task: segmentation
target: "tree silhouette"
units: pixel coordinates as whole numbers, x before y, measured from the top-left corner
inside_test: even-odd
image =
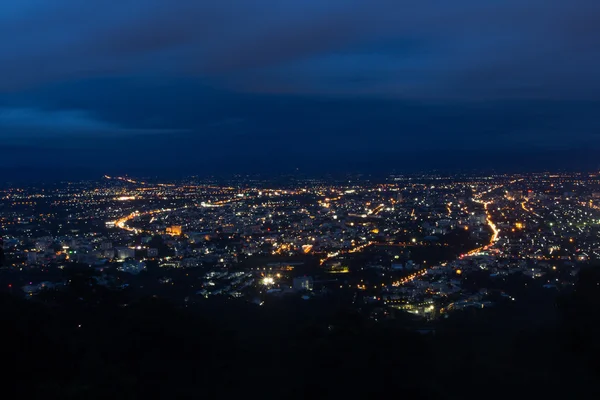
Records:
[[[5,259],[4,248],[3,248],[4,243],[2,237],[0,237],[0,267],[4,266]]]
[[[600,344],[597,339],[600,335],[600,292],[600,265],[596,264],[582,269],[579,274],[578,279],[572,292],[560,298],[558,303],[560,311],[561,323],[560,328],[567,347],[583,358],[584,362],[589,366],[600,372],[597,361],[600,354]]]
[[[295,298],[268,301],[261,307],[238,300],[211,298],[189,307],[179,307],[163,298],[151,297],[133,300],[127,292],[114,290],[97,284],[95,272],[87,267],[76,266],[64,272],[68,283],[64,289],[45,292],[28,300],[0,294],[0,313],[3,317],[4,356],[8,363],[4,377],[5,389],[27,388],[32,397],[59,398],[179,398],[218,397],[302,398],[311,397],[366,398],[397,393],[409,398],[501,398],[530,391],[543,398],[577,398],[583,393],[592,393],[596,385],[590,374],[598,357],[597,336],[600,276],[598,268],[583,270],[574,291],[559,300],[560,322],[555,326],[530,326],[525,318],[515,318],[519,311],[515,304],[457,312],[435,324],[435,334],[423,335],[407,329],[414,320],[399,314],[396,319],[376,322],[342,302],[330,302],[320,299],[306,301]]]

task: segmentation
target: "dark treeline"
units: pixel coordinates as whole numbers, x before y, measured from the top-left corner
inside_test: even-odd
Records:
[[[594,398],[598,395],[600,318],[600,268],[583,269],[572,293],[561,295],[556,303],[557,322],[538,325],[521,321],[515,317],[517,310],[503,307],[459,312],[439,322],[434,335],[407,331],[405,318],[375,323],[340,305],[292,299],[270,302],[261,307],[244,302],[207,300],[188,307],[177,307],[165,300],[153,297],[131,302],[126,291],[114,291],[96,285],[88,274],[70,271],[71,282],[65,290],[44,292],[31,301],[6,294],[0,298],[0,314],[2,318],[3,380],[6,393],[16,390],[21,398],[99,399],[176,398],[360,398],[394,397],[434,399],[495,398],[530,395],[536,398]]]

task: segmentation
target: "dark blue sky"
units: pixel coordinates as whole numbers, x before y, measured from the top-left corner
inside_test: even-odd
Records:
[[[307,170],[314,171],[456,168],[540,169],[554,167],[596,167],[596,150],[600,149],[600,3],[596,0],[454,0],[302,0],[178,0],[4,0],[0,7],[0,169],[17,171],[142,172],[177,171],[182,173]]]

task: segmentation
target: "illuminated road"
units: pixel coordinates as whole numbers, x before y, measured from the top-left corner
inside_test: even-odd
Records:
[[[329,253],[328,253],[326,257],[320,260],[320,265],[322,265],[328,260],[338,256],[341,254],[354,253],[361,251],[367,247],[368,247],[374,244],[376,242],[369,242],[364,244],[356,246],[348,250],[340,250],[335,252]]]
[[[403,285],[412,281],[427,274],[427,269],[422,269],[410,275],[392,283],[392,286],[396,287],[399,286]]]
[[[135,211],[130,214],[115,221],[114,220],[115,226],[121,229],[135,233],[148,232],[146,230],[129,227],[127,223],[137,217],[152,215],[169,212],[175,211],[182,208],[186,208],[187,207],[182,207],[177,209],[159,209],[148,211],[143,212]],[[214,204],[206,203],[202,203],[202,207],[220,207],[225,205],[240,200],[238,199],[231,199],[229,200],[225,200],[213,203]]]
[[[150,232],[146,230],[129,227],[127,223],[137,217],[146,216],[150,215],[154,216],[158,214],[175,211],[186,207],[181,207],[176,209],[157,209],[143,212],[135,211],[126,216],[120,218],[114,221],[115,226],[119,228],[133,233]],[[245,198],[234,198],[222,200],[211,203],[202,202],[200,205],[196,204],[198,206],[210,208],[211,207],[221,207],[235,202],[256,198],[254,197],[250,196]],[[115,179],[124,180],[131,183],[137,183],[146,184],[143,182],[136,182],[127,178],[104,176],[108,179]]]
[[[376,215],[383,210],[385,206],[384,204],[381,204],[372,210],[368,212],[368,215]]]
[[[492,230],[493,234],[489,243],[488,247],[492,245],[498,240],[499,230],[494,223],[491,218],[491,214],[489,212],[488,208],[488,204],[492,204],[490,201],[489,203],[485,203],[484,208],[486,212],[487,216],[486,220],[488,224]]]
[[[492,231],[492,235],[488,244],[473,250],[466,254],[461,256],[471,255],[488,249],[493,246],[499,237],[500,231],[492,219],[488,206],[494,203],[491,201],[487,201],[480,200],[483,196],[503,187],[505,185],[497,185],[475,196],[473,201],[483,204],[486,215],[486,222]],[[386,244],[373,242],[369,242],[364,244],[356,246],[347,250],[340,250],[329,253],[324,258],[320,260],[320,264],[322,265],[329,260],[343,254],[357,253],[372,245],[390,246],[390,244]],[[401,286],[413,281],[426,275],[428,270],[426,267],[401,279],[391,282],[391,286]],[[374,216],[383,210],[385,206],[381,204],[369,211],[367,215]],[[414,243],[401,243],[391,245],[394,246],[403,247],[418,246],[422,244]],[[452,203],[447,203],[448,216],[452,215]],[[414,208],[411,213],[412,218],[416,216]],[[361,289],[366,289],[365,285],[362,285]],[[516,180],[509,183],[514,183],[519,180]],[[333,199],[326,199],[327,202]]]
[[[105,180],[106,179],[113,180],[119,180],[130,183],[134,184],[138,184],[145,185],[145,182],[136,181],[132,179],[125,177],[113,177],[106,175],[104,175]]]
[[[525,199],[521,204],[522,209],[527,212],[532,214],[540,218],[542,218],[542,216],[534,212],[531,208],[527,208],[526,205],[526,204],[529,200],[530,199]]]
[[[465,254],[460,256],[460,258],[487,250],[495,244],[499,237],[500,231],[492,219],[488,206],[494,203],[491,201],[487,202],[479,199],[484,195],[487,194],[504,186],[505,185],[499,185],[479,194],[474,200],[474,201],[484,205],[484,209],[486,214],[486,222],[492,231],[492,235],[488,244],[472,250]],[[341,254],[358,252],[371,245],[377,245],[377,243],[371,242],[346,251],[337,251],[329,254],[324,258],[320,260],[320,264],[322,265],[328,260],[338,256]],[[424,268],[406,277],[391,283],[392,286],[400,286],[413,281],[427,274],[427,268]],[[448,206],[448,211],[451,215],[451,202]],[[416,244],[404,244],[402,247],[413,245]]]
[[[148,232],[148,231],[141,229],[133,228],[128,226],[127,223],[137,217],[148,215],[154,215],[165,212],[170,212],[175,210],[172,209],[157,209],[140,213],[139,211],[135,211],[130,214],[115,221],[114,222],[115,226],[121,229],[131,232],[135,233]]]
[[[484,195],[488,194],[504,186],[505,185],[499,185],[478,194],[474,196],[473,201],[482,204],[484,208],[486,216],[486,223],[491,228],[492,233],[489,243],[460,256],[462,257],[476,254],[489,249],[496,243],[499,237],[500,231],[492,219],[490,208],[494,201],[483,201]],[[148,211],[135,211],[114,221],[115,226],[120,229],[137,234],[150,231],[140,228],[135,228],[128,225],[134,219],[145,216],[151,216],[154,218],[160,214],[176,211],[176,209],[156,209]],[[378,245],[377,243],[370,241],[351,248],[332,252],[327,254],[324,258],[320,259],[320,265],[325,264],[329,260],[344,254],[351,254],[360,252],[372,245]],[[243,197],[233,197],[211,202],[204,202],[195,205],[199,207],[221,207],[235,202],[248,200],[255,197],[247,195]],[[428,273],[426,267],[403,278],[389,283],[393,286],[400,286],[406,284],[424,276]],[[383,203],[368,211],[370,216],[375,216],[386,208]],[[117,177],[113,178],[107,176],[106,179],[116,179],[132,183],[145,185],[145,182],[139,182],[126,178]],[[273,253],[284,253],[290,250],[289,245],[283,245]],[[414,243],[395,244],[404,247],[421,245]],[[328,205],[331,201],[340,200],[341,196],[331,199],[326,197],[325,201]],[[533,212],[532,210],[526,207],[526,201],[520,204],[524,211]],[[448,216],[452,215],[452,203],[447,203]],[[307,254],[312,250],[312,246],[306,246],[303,250]],[[414,219],[415,215],[415,210],[413,209],[411,215]],[[282,192],[275,192],[276,195]]]
[[[129,183],[133,184],[146,185],[147,183],[143,181],[137,181],[127,177],[112,177],[104,174],[104,178],[110,180],[120,180]],[[176,185],[172,184],[165,184],[157,183],[156,186],[163,187],[172,187]]]
[[[460,256],[460,258],[482,252],[487,250],[493,246],[498,239],[500,231],[492,220],[490,210],[489,212],[488,206],[494,202],[492,201],[487,202],[480,199],[484,196],[482,195],[488,194],[495,190],[500,189],[506,185],[499,185],[494,187],[475,196],[474,197],[473,201],[484,205],[484,209],[486,214],[486,222],[492,231],[492,235],[488,244],[472,250],[467,253]],[[523,180],[522,178],[518,180],[514,180],[508,183],[511,184]]]
[[[488,209],[488,205],[494,202],[485,202],[478,200],[474,201],[484,204],[484,209],[486,213],[486,222],[492,231],[492,235],[488,244],[472,250],[465,254],[460,256],[460,258],[482,252],[488,250],[498,239],[500,231],[495,224],[491,218],[491,215]]]
[[[506,185],[499,185],[494,187],[475,196],[474,197],[474,201],[484,205],[484,209],[486,213],[486,222],[492,231],[492,235],[488,244],[480,247],[471,251],[464,255],[461,255],[461,258],[465,256],[475,254],[487,250],[494,245],[498,238],[500,231],[495,224],[492,219],[487,205],[493,204],[493,201],[486,202],[480,199],[486,194],[488,194],[495,190],[500,189]],[[511,184],[522,181],[524,179],[519,179],[508,182]]]

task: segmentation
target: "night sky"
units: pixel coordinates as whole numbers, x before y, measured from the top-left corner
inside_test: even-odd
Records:
[[[492,168],[503,170],[598,167],[600,143],[600,0],[326,0],[5,0],[0,5],[0,169],[6,173],[38,176],[113,173],[183,174],[305,171],[309,172],[408,171],[433,169]]]

